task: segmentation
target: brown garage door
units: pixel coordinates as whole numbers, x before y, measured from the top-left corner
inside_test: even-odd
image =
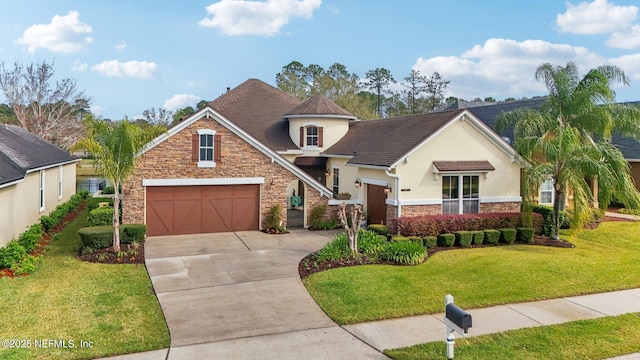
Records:
[[[202,233],[209,233],[233,231],[254,230],[259,229],[259,185],[212,185],[208,186],[172,186],[146,187],[146,213],[147,235],[151,236]]]

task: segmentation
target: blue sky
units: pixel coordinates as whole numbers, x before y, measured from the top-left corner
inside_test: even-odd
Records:
[[[248,78],[258,78],[275,86],[275,75],[292,60],[327,68],[336,61],[363,79],[367,70],[385,67],[400,81],[414,68],[427,76],[437,70],[450,84],[446,95],[468,99],[491,96],[499,100],[546,94],[546,88],[534,79],[535,68],[546,61],[561,66],[573,60],[583,72],[602,63],[621,66],[632,81],[631,87],[616,87],[618,101],[640,100],[640,3],[631,0],[555,1],[524,0],[516,1],[342,0],[221,0],[158,1],[94,0],[90,1],[0,0],[0,60],[9,65],[16,61],[27,64],[44,60],[55,61],[56,79],[73,78],[92,99],[93,111],[108,119],[134,118],[150,107],[165,107],[171,110],[218,97],[229,87],[235,87]]]

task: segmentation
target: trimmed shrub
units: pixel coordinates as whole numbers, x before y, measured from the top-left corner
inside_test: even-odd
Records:
[[[473,234],[469,231],[458,231],[454,233],[455,237],[455,241],[456,245],[463,247],[470,247],[473,239]]]
[[[16,263],[26,256],[27,252],[23,246],[15,240],[11,240],[5,247],[0,248],[0,268],[10,268]]]
[[[376,232],[377,234],[384,235],[388,235],[389,231],[388,227],[386,225],[380,224],[371,224],[367,226],[367,230],[370,230]]]
[[[408,237],[407,237],[409,241],[423,245],[423,241],[422,237],[416,236],[410,236]]]
[[[113,228],[110,224],[106,226],[101,226],[85,227],[78,230],[78,233],[81,239],[83,245],[82,250],[84,252],[88,252],[112,246],[113,242]]]
[[[115,192],[115,188],[113,186],[109,186],[104,188],[102,193],[105,194],[114,194]]]
[[[402,217],[393,219],[390,231],[405,236],[437,236],[442,233],[453,233],[457,231],[471,231],[500,228],[515,228],[525,226],[523,223],[523,213],[483,213],[485,214],[439,215],[430,215],[410,217]],[[531,214],[531,220],[538,234],[542,231],[543,220],[541,215],[535,214]]]
[[[89,211],[93,210],[94,209],[99,208],[99,204],[103,202],[108,202],[109,206],[113,207],[113,198],[101,197],[92,197],[87,199],[87,207]]]
[[[542,218],[542,230],[538,232],[536,228],[535,233],[544,235],[548,237],[552,236],[553,232],[553,208],[548,206],[540,205],[532,205],[532,212],[539,214]],[[572,213],[560,212],[559,217],[560,228],[569,228],[572,218]]]
[[[146,224],[124,224],[120,226],[121,243],[128,244],[135,242],[140,243],[144,242],[145,237],[146,233]]]
[[[401,235],[394,235],[391,237],[391,241],[394,242],[404,242],[409,241],[409,238]]]
[[[424,261],[426,257],[426,250],[422,244],[418,244],[410,241],[401,241],[397,242],[391,242],[386,245],[380,254],[380,258],[383,260],[390,261],[398,264],[407,265],[415,265]]]
[[[322,229],[323,220],[325,216],[326,212],[326,206],[324,205],[316,205],[312,210],[310,216],[310,224],[311,228],[316,229]]]
[[[112,225],[113,221],[113,217],[114,209],[111,207],[107,207],[105,208],[97,208],[90,211],[87,218],[87,226],[91,227],[92,226],[103,226]]]
[[[485,235],[484,231],[472,231],[472,236],[473,240],[472,241],[474,245],[481,245],[483,242],[484,241]]]
[[[517,232],[516,239],[517,237],[517,242],[522,243],[533,243],[534,235],[534,229],[530,228],[522,227],[516,228]]]
[[[379,235],[375,232],[366,230],[360,230],[358,238],[358,251],[363,254],[377,258],[382,250],[387,244],[387,240],[385,236]]]
[[[484,236],[485,234],[484,240],[486,243],[494,245],[498,244],[500,237],[501,232],[497,230],[493,229],[487,229],[489,230],[484,230]]]
[[[428,249],[435,247],[437,244],[437,237],[435,236],[427,236],[423,238],[423,246]]]
[[[42,225],[38,223],[31,226],[28,230],[24,232],[18,237],[17,242],[24,248],[27,253],[29,253],[34,250],[36,246],[42,237],[43,233]]]
[[[501,228],[503,229],[498,229],[500,232],[500,242],[506,243],[507,244],[512,244],[516,241],[517,231],[516,229],[510,228]]]
[[[453,234],[448,233],[446,234],[442,234],[438,235],[437,239],[437,243],[439,246],[446,247],[450,247],[454,246],[455,242],[455,235]]]

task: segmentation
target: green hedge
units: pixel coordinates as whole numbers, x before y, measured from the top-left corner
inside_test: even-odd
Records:
[[[11,268],[14,264],[18,262],[27,255],[27,251],[25,249],[17,240],[12,240],[4,247],[0,248],[0,268]]]
[[[99,208],[99,204],[105,202],[109,204],[109,206],[113,207],[113,205],[114,199],[109,197],[89,197],[87,201],[87,207],[89,211],[90,211],[94,209]]]
[[[111,225],[101,226],[85,227],[77,230],[83,244],[82,251],[87,252],[112,246],[113,242],[113,228]],[[146,231],[146,225],[142,224],[124,224],[120,226],[120,240],[122,244],[125,244],[135,242],[143,242]]]
[[[40,219],[40,223],[44,229],[44,231],[48,231],[53,228],[61,222],[68,214],[76,209],[82,202],[85,197],[85,192],[81,192],[71,196],[67,202],[60,204],[52,211],[47,215],[42,216]]]
[[[408,237],[407,237],[409,241],[419,244],[423,245],[423,238],[418,236],[410,236]]]
[[[517,232],[517,242],[522,243],[533,243],[535,233],[534,229],[530,228],[522,227],[516,228]]]
[[[515,243],[517,235],[517,230],[512,228],[501,228],[503,229],[498,229],[500,232],[500,242],[506,243],[507,244],[511,244]]]
[[[472,236],[473,240],[472,241],[474,245],[481,245],[483,242],[484,241],[485,235],[484,231],[472,231]]]
[[[427,236],[423,238],[423,246],[428,249],[435,247],[437,244],[437,237],[435,236]]]
[[[380,224],[371,224],[367,226],[367,230],[370,230],[375,232],[381,235],[388,235],[389,231],[388,227],[386,225]]]
[[[484,230],[484,236],[485,234],[484,240],[486,243],[494,245],[498,244],[500,237],[501,232],[497,230],[493,229],[487,229],[489,230]]]
[[[391,241],[394,242],[408,242],[409,240],[409,238],[401,235],[395,235],[391,237]]]
[[[439,246],[446,247],[450,247],[454,246],[455,242],[455,236],[456,235],[447,233],[448,234],[442,234],[438,235],[437,239],[437,243]]]
[[[94,226],[107,226],[113,224],[113,217],[114,209],[111,207],[107,207],[103,208],[96,208],[90,211],[87,218],[87,226],[91,227]]]
[[[473,234],[469,231],[458,231],[454,233],[455,237],[455,242],[458,246],[465,247],[470,247],[473,239]]]

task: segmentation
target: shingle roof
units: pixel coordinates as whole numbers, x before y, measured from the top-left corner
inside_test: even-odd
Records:
[[[345,118],[355,119],[356,117],[321,94],[317,94],[296,107],[287,112],[283,117],[291,117],[297,115],[332,115]]]
[[[496,169],[489,161],[483,160],[481,161],[433,161],[433,165],[437,168],[437,170],[442,172],[455,171],[492,171]]]
[[[0,185],[15,181],[24,177],[27,171],[38,168],[52,166],[78,159],[66,151],[17,126],[11,125],[0,125]]]
[[[250,79],[214,100],[208,105],[213,108],[259,141],[277,151],[283,151],[297,148],[289,136],[288,121],[281,116],[304,102],[258,79]]]
[[[361,121],[353,123],[345,136],[322,154],[329,155],[341,155],[354,156],[347,162],[353,164],[379,166],[390,166],[446,124],[460,115],[465,110],[452,110],[446,111],[413,115],[386,119]]]

